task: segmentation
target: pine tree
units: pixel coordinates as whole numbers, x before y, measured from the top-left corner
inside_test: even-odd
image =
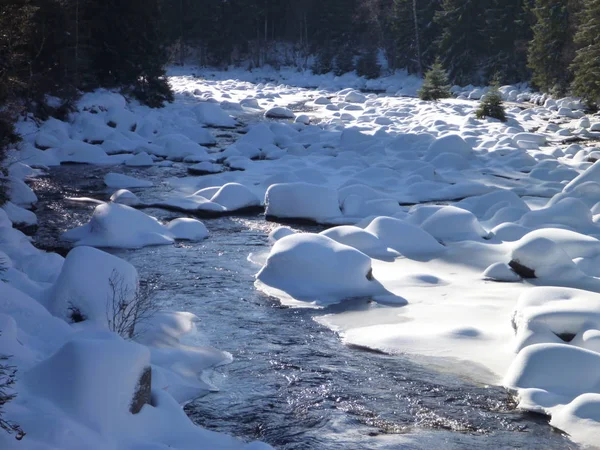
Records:
[[[477,76],[480,72],[482,59],[488,51],[484,16],[491,0],[443,0],[441,10],[436,15],[436,20],[442,29],[439,41],[439,53],[445,66],[448,70],[450,78],[454,83],[464,85],[474,82],[478,82],[482,80]]]
[[[490,118],[494,118],[504,122],[507,120],[501,94],[499,90],[499,83],[494,82],[487,93],[482,98],[479,107],[476,112],[476,117],[479,119]]]
[[[357,62],[356,67],[357,74],[360,76],[363,76],[368,79],[374,79],[379,77],[381,73],[381,68],[378,61],[378,49],[372,46],[370,46],[363,55],[361,55]]]
[[[441,0],[394,0],[387,13],[393,38],[390,55],[391,62],[394,67],[407,69],[410,73],[421,73],[424,67],[430,66],[435,60],[437,49],[437,40],[440,32],[439,25],[434,19],[436,12],[441,9]]]
[[[529,72],[527,66],[527,43],[531,38],[531,16],[527,9],[527,0],[492,0],[485,14],[485,28],[487,36],[486,53],[483,64],[484,75],[487,80],[491,80],[495,77],[505,83],[513,83],[520,82],[529,78]]]
[[[418,93],[420,99],[428,101],[431,100],[435,101],[439,99],[452,97],[448,76],[442,65],[440,60],[438,59],[432,66],[430,70],[425,75],[425,79],[422,87]]]
[[[354,71],[354,52],[353,47],[349,44],[347,44],[342,47],[335,60],[335,68],[334,72],[336,76],[340,76],[346,73]]]
[[[581,15],[581,23],[575,36],[575,42],[581,46],[577,52],[571,68],[574,74],[574,80],[572,86],[573,91],[576,95],[580,96],[591,106],[597,106],[600,102],[600,0],[585,0],[584,9]]]
[[[333,52],[329,45],[324,45],[317,53],[312,69],[313,73],[319,75],[325,74],[330,72],[334,70],[333,59]]]
[[[573,76],[568,69],[575,55],[575,45],[573,39],[576,14],[579,8],[579,0],[535,0],[532,10],[537,21],[533,27],[533,37],[529,44],[528,55],[528,62],[532,72],[532,80],[536,86],[544,91],[554,91],[558,94],[564,94]]]
[[[91,63],[100,86],[113,87],[130,87],[135,96],[149,105],[155,107],[161,106],[163,102],[172,100],[172,93],[165,77],[164,66],[167,60],[167,54],[164,45],[164,37],[161,32],[159,4],[158,0],[132,0],[128,1],[112,0],[104,0],[100,2],[93,2],[90,12],[95,19],[91,26]]]

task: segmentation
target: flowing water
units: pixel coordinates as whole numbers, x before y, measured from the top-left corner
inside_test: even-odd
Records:
[[[130,250],[109,250],[135,265],[143,279],[152,281],[157,287],[155,298],[164,308],[194,312],[200,319],[199,334],[193,338],[196,344],[211,345],[233,354],[234,362],[212,373],[212,382],[221,389],[189,404],[185,408],[191,419],[206,428],[229,433],[248,440],[261,439],[280,449],[497,449],[512,448],[535,449],[561,449],[576,448],[565,437],[551,428],[544,417],[516,411],[514,401],[502,388],[485,386],[455,375],[441,372],[402,356],[392,356],[344,345],[336,334],[312,319],[328,311],[284,308],[277,301],[255,290],[253,283],[258,268],[248,261],[248,254],[267,250],[267,232],[274,226],[258,214],[204,220],[211,234],[206,241]],[[160,195],[167,188],[159,183],[162,177],[186,175],[186,166],[177,164],[174,168],[122,169],[81,166],[64,166],[35,181],[34,187],[40,199],[36,210],[41,226],[33,238],[40,247],[65,253],[69,248],[57,238],[60,232],[88,221],[94,205],[66,201],[70,196],[106,199],[110,193],[101,181],[107,171],[123,170],[132,175],[155,180],[157,187],[138,192],[142,198]],[[367,300],[358,299],[330,308],[334,311],[346,308],[360,309]],[[162,210],[145,210],[164,221],[177,216]]]

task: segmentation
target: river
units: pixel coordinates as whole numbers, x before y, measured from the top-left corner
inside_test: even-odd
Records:
[[[517,448],[546,450],[576,448],[567,438],[549,426],[547,418],[518,411],[512,398],[501,387],[481,385],[471,380],[438,370],[403,356],[392,356],[344,345],[336,334],[313,320],[327,310],[281,308],[277,300],[258,292],[252,284],[258,268],[248,260],[248,254],[266,250],[268,232],[275,226],[260,215],[245,215],[203,220],[211,233],[206,241],[129,250],[108,250],[135,265],[142,278],[156,285],[155,298],[163,308],[193,312],[200,318],[199,331],[191,343],[212,345],[233,355],[234,362],[213,372],[210,380],[221,389],[189,404],[185,408],[190,418],[203,427],[232,434],[248,440],[261,439],[282,450],[319,449],[494,449]],[[138,192],[142,199],[156,197],[168,188],[159,182],[166,176],[186,176],[186,165],[178,164],[171,168],[155,167],[144,169],[109,168],[75,165],[52,169],[49,175],[32,182],[39,199],[36,212],[41,225],[34,235],[35,243],[42,248],[67,253],[68,245],[59,241],[59,233],[89,220],[94,204],[67,201],[66,197],[91,197],[105,200],[111,193],[102,182],[105,172],[119,171],[155,181],[156,187]],[[181,215],[152,208],[144,211],[164,221]],[[367,299],[358,299],[331,308],[359,308]]]

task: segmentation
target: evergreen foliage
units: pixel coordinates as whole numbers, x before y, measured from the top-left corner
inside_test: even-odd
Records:
[[[571,80],[571,74],[568,68],[574,57],[575,47],[572,30],[575,25],[575,18],[579,5],[578,0],[535,0],[532,10],[537,22],[533,25],[533,37],[529,45],[528,58],[529,66],[532,71],[532,80],[536,86],[546,92],[552,91],[559,95],[565,93]]]
[[[323,46],[318,52],[315,59],[312,69],[313,73],[320,75],[325,74],[331,72],[334,68],[333,59],[334,57],[333,52],[329,46]]]
[[[359,76],[363,76],[368,79],[374,79],[379,77],[381,73],[381,68],[378,61],[378,52],[377,48],[371,47],[358,59],[356,66],[356,71]]]
[[[486,43],[486,33],[484,17],[484,13],[489,6],[491,0],[443,0],[441,10],[437,13],[436,20],[442,29],[439,39],[439,54],[445,67],[447,67],[450,77],[455,83],[463,85],[478,81],[477,76],[480,71],[481,59],[485,56],[487,48]]]
[[[507,118],[498,84],[494,83],[490,88],[490,89],[482,98],[479,107],[476,112],[477,119],[492,118],[502,121],[500,122],[506,122]]]
[[[353,48],[350,44],[345,44],[341,49],[335,59],[335,67],[334,72],[336,76],[340,76],[346,73],[351,72],[355,69],[354,64],[354,53]]]
[[[5,356],[0,356],[0,428],[9,434],[16,433],[15,436],[17,440],[21,440],[25,435],[25,434],[19,425],[13,423],[8,421],[3,418],[3,408],[6,404],[14,399],[15,395],[12,391],[12,387],[15,382],[15,376],[16,372],[15,368],[4,363],[9,359]]]
[[[435,101],[439,99],[452,97],[448,76],[442,65],[441,61],[438,59],[432,66],[430,70],[425,75],[425,79],[422,87],[419,91],[419,99],[429,101],[431,100]]]
[[[581,47],[577,52],[571,67],[574,77],[572,87],[575,94],[581,97],[591,106],[597,107],[600,101],[600,0],[586,0],[584,3],[584,8],[580,16],[581,23],[575,36],[575,42]]]

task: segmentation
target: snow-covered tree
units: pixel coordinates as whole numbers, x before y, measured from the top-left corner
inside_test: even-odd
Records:
[[[569,85],[571,78],[569,67],[575,55],[575,46],[573,41],[576,13],[579,8],[579,0],[536,0],[531,12],[535,15],[536,22],[533,26],[533,37],[529,44],[528,55],[529,66],[532,71],[532,80],[536,86],[545,91],[553,90],[559,93],[564,93]]]
[[[479,119],[490,118],[494,118],[504,122],[507,120],[501,94],[499,90],[499,85],[495,82],[490,88],[488,92],[482,97],[479,107],[476,112],[476,117]]]
[[[378,49],[372,46],[367,49],[365,53],[360,56],[357,62],[356,67],[357,74],[360,76],[364,76],[365,78],[372,79],[379,77],[381,73],[381,68],[378,61]]]
[[[597,106],[600,102],[600,0],[584,0],[584,9],[580,17],[581,23],[575,36],[575,41],[581,47],[577,52],[571,68],[574,74],[574,80],[572,86],[574,94],[582,97],[591,105]]]
[[[420,99],[429,101],[430,100],[434,101],[439,99],[451,97],[450,86],[447,73],[444,69],[440,60],[438,59],[432,66],[430,70],[425,75],[425,79],[421,89],[418,92]]]

